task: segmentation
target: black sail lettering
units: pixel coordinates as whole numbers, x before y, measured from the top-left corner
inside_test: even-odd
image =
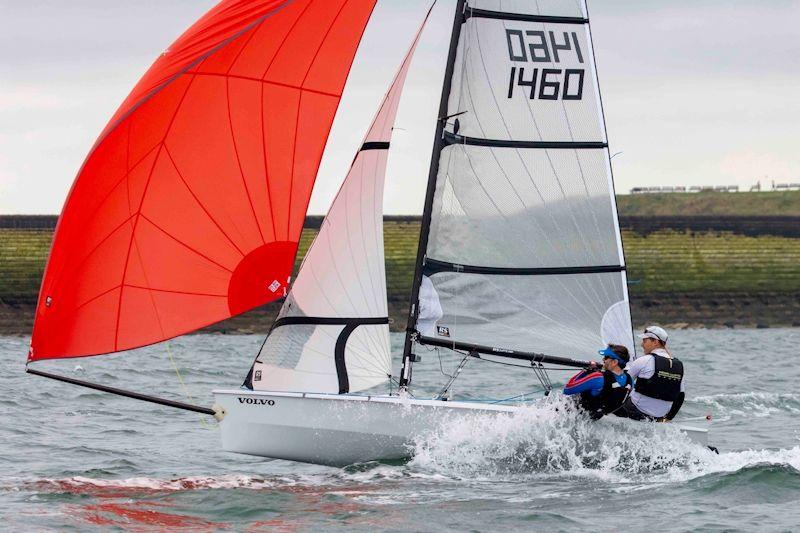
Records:
[[[564,100],[581,100],[582,96],[584,81],[584,69],[565,69],[562,98]],[[572,81],[574,76],[577,81]],[[571,85],[574,89],[570,89]]]
[[[576,32],[572,32],[572,37],[574,45],[575,51],[575,52],[580,63],[584,63],[584,61],[583,57],[577,36]]]
[[[535,99],[536,91],[536,86],[539,68],[532,69],[531,80],[528,81],[524,79],[524,68],[520,67],[517,82],[518,85],[522,87],[526,86],[530,87],[529,99]]]
[[[551,49],[553,54],[554,62],[556,63],[560,62],[559,54],[559,50],[571,50],[572,48],[570,44],[568,32],[563,32],[563,43],[558,43],[556,40],[555,32],[551,31],[550,30],[549,34]]]
[[[521,62],[527,62],[527,58],[522,30],[516,30],[506,29],[506,35],[510,61]],[[520,53],[518,55],[515,51],[514,42],[516,41]]]
[[[526,31],[527,36],[537,37],[540,42],[529,42],[528,45],[531,57],[531,61],[536,62],[551,62],[551,56],[544,30],[540,31]]]
[[[552,75],[557,76],[563,72],[559,69],[543,69],[542,74],[538,98],[542,100],[556,100],[559,98],[560,86],[561,85],[560,81],[554,81],[548,80],[548,76]]]

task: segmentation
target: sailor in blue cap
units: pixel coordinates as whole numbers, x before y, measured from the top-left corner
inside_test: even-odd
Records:
[[[582,408],[588,412],[591,418],[596,420],[607,414],[618,414],[622,406],[630,394],[634,382],[625,370],[630,357],[626,346],[609,344],[605,349],[598,352],[603,358],[602,372],[592,367],[581,372],[571,378],[565,387],[564,395],[579,395],[579,402]]]

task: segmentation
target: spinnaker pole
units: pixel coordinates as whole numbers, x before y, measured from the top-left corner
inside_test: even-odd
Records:
[[[441,96],[433,147],[419,239],[415,271],[412,287],[403,356],[403,361],[399,384],[401,390],[408,386],[410,378],[412,361],[411,353],[419,309],[418,301],[427,247],[437,178],[439,167],[440,153],[445,146],[444,131],[447,121],[448,102],[451,88],[457,49],[464,17],[465,0],[457,0]]]
[[[26,368],[26,372],[30,374],[96,390],[130,398],[175,408],[210,415],[220,420],[221,412],[214,409],[153,396],[99,384],[29,368]]]

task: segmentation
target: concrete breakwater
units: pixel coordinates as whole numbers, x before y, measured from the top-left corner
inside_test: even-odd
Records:
[[[658,322],[674,326],[735,327],[800,326],[800,216],[751,216],[736,217],[724,215],[628,216],[622,214],[621,219],[634,319],[635,323]],[[0,216],[0,334],[26,334],[30,332],[40,282],[56,221],[54,216],[8,216]],[[404,329],[420,224],[418,217],[386,217],[384,230],[390,314],[394,331]],[[279,306],[272,304],[208,328],[212,331],[233,332],[265,332]],[[319,228],[321,217],[309,217],[301,239],[297,267]]]

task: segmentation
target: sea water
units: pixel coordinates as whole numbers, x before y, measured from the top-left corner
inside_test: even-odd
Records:
[[[637,424],[609,417],[593,424],[574,411],[557,392],[512,416],[450,424],[413,445],[415,458],[401,463],[368,463],[336,468],[222,453],[215,421],[209,417],[119,397],[24,374],[28,338],[0,336],[0,530],[184,530],[199,531],[412,530],[416,531],[703,530],[788,531],[800,529],[800,403],[797,329],[758,330],[688,330],[672,332],[671,350],[686,363],[687,400],[679,419],[711,417],[709,442],[720,449],[719,455],[691,442],[672,424]],[[209,406],[211,389],[240,385],[263,336],[195,335],[125,354],[42,363],[37,368],[147,393]],[[471,359],[451,389],[454,399],[542,398],[541,386],[531,370]],[[460,360],[424,349],[414,371],[417,396],[437,394]],[[573,371],[550,371],[556,390]],[[402,342],[401,335],[392,335],[396,353]]]

